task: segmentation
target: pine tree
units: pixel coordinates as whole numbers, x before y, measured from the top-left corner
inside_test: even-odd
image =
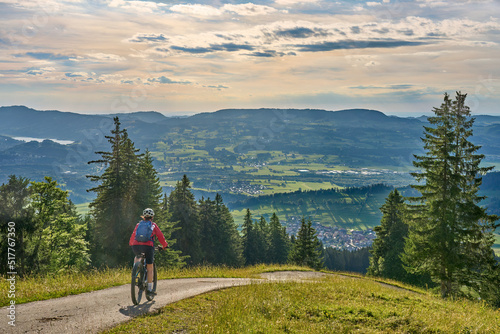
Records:
[[[256,233],[253,221],[250,210],[248,208],[246,213],[242,227],[243,241],[243,254],[245,261],[245,265],[253,265],[258,263],[256,244]]]
[[[237,229],[237,227],[229,210],[223,202],[222,196],[220,194],[216,194],[215,203],[215,213],[214,217],[215,223],[215,260],[214,264],[222,264],[235,267],[239,266],[243,264],[242,249],[241,239]]]
[[[282,226],[276,213],[273,214],[270,220],[270,251],[269,249],[270,261],[272,263],[281,264],[285,264],[288,259],[290,248],[290,241],[287,233],[286,232],[286,227]]]
[[[171,222],[170,215],[168,208],[168,198],[166,194],[164,194],[163,198],[159,205],[157,210],[155,210],[155,222],[163,233],[169,247],[161,252],[155,253],[155,263],[159,266],[170,268],[180,268],[186,265],[187,256],[183,256],[181,251],[175,248],[176,240],[171,237],[173,232],[179,229],[176,225],[176,223]]]
[[[373,242],[371,251],[370,266],[368,269],[368,274],[403,281],[405,281],[407,274],[400,257],[404,251],[405,238],[408,236],[408,227],[404,219],[405,206],[403,198],[396,189],[389,194],[385,202],[380,209],[383,214],[381,224],[373,229],[378,236]]]
[[[138,188],[136,198],[139,208],[145,209],[146,208],[152,208],[156,213],[160,208],[160,201],[162,194],[162,190],[157,172],[153,165],[153,159],[148,149],[143,156],[140,160],[138,168]]]
[[[198,208],[192,192],[190,182],[185,174],[182,180],[177,183],[175,188],[171,193],[169,197],[169,209],[171,221],[179,228],[172,233],[172,238],[177,241],[173,248],[181,251],[183,255],[189,255],[187,262],[191,265],[201,263],[203,256],[202,250],[200,244],[200,229],[198,213]]]
[[[140,204],[143,199],[143,194],[139,193],[141,186],[148,190],[147,180],[141,180],[141,166],[143,155],[138,153],[140,150],[135,148],[135,144],[128,136],[127,130],[123,132],[123,146],[121,152],[123,159],[123,175],[126,176],[122,179],[123,183],[123,188],[128,191],[122,194],[122,216],[131,222],[132,230],[138,220],[140,215],[145,208]],[[129,237],[132,231],[128,231],[128,235]],[[158,204],[158,198],[155,204]],[[128,237],[127,240],[127,247],[128,245]]]
[[[424,147],[426,151],[425,156],[416,156],[415,166],[422,170],[412,174],[419,183],[412,186],[421,193],[421,197],[412,199],[417,203],[412,208],[412,215],[409,226],[409,237],[405,247],[404,261],[412,273],[428,273],[440,286],[442,297],[459,294],[464,291],[473,292],[480,292],[481,286],[487,283],[486,272],[495,266],[494,254],[491,248],[493,241],[492,231],[494,231],[496,217],[487,214],[485,209],[478,205],[485,198],[478,195],[483,175],[492,168],[479,167],[484,155],[476,153],[480,147],[469,141],[472,131],[474,119],[470,117],[470,110],[465,104],[466,94],[457,93],[454,102],[445,94],[443,104],[438,108],[434,108],[435,116],[428,119],[431,126],[425,127]]]
[[[26,249],[25,240],[35,232],[35,226],[32,222],[33,216],[32,208],[29,206],[30,194],[29,186],[30,182],[27,178],[10,175],[7,183],[0,186],[0,241],[1,249],[0,253],[3,259],[7,259],[8,247],[8,223],[11,222],[15,223],[16,239],[16,264],[18,274],[22,276],[29,271],[26,265]],[[0,263],[0,271],[4,273],[9,271],[7,268],[7,260]]]
[[[202,198],[199,202],[199,217],[201,232],[201,244],[204,254],[203,261],[209,263],[217,265],[221,264],[235,267],[242,265],[242,254],[241,239],[238,233],[236,225],[228,208],[224,205],[221,194],[216,194],[215,201]]]
[[[111,146],[111,152],[95,152],[101,155],[101,159],[89,162],[89,164],[98,164],[101,168],[106,167],[101,175],[92,175],[88,176],[92,181],[100,183],[95,187],[87,191],[96,192],[96,198],[90,203],[91,214],[94,221],[93,225],[92,246],[93,263],[98,266],[102,265],[115,266],[122,265],[130,261],[129,237],[135,226],[143,209],[137,201],[139,173],[139,163],[140,157],[125,129],[121,129],[119,119],[115,116],[114,121],[115,127],[111,132],[112,136],[105,136]]]
[[[321,257],[321,251],[320,249],[321,245],[316,234],[316,230],[312,227],[312,223],[310,219],[307,220],[303,217],[301,221],[301,226],[297,234],[292,252],[290,256],[290,261],[295,264],[312,268],[318,270],[323,267],[323,260]]]
[[[259,221],[254,224],[254,229],[256,236],[255,243],[256,241],[256,253],[257,263],[270,263],[269,251],[270,245],[270,234],[269,225],[265,218],[261,216]]]
[[[216,243],[216,235],[215,206],[215,202],[210,200],[210,198],[206,199],[202,198],[198,204],[198,215],[200,227],[200,245],[203,252],[203,257],[202,262],[205,262],[214,264],[216,261],[216,249],[218,246]]]

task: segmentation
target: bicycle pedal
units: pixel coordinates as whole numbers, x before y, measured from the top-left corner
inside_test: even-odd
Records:
[[[157,295],[158,294],[154,291],[147,291],[147,293],[149,296],[153,296],[153,297]]]

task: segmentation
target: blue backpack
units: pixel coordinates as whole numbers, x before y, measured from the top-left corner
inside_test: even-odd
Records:
[[[135,240],[139,242],[144,242],[153,241],[153,235],[152,237],[153,231],[153,226],[151,221],[146,221],[142,220],[139,224],[136,231]]]

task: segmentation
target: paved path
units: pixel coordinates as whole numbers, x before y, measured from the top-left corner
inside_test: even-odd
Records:
[[[147,302],[144,297],[140,305],[134,306],[131,301],[129,284],[97,291],[48,300],[16,305],[16,327],[8,326],[7,307],[2,307],[2,318],[0,322],[0,334],[17,333],[96,333],[130,319],[141,314],[158,310],[168,304],[210,291],[231,287],[246,285],[259,280],[255,280],[244,278],[193,278],[189,279],[180,279],[162,280],[158,282],[158,294],[152,302]],[[261,274],[265,280],[283,281],[311,279],[322,277],[325,274],[314,272],[278,272]]]

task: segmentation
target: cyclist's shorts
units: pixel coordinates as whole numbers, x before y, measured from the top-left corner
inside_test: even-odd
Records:
[[[143,245],[134,245],[133,244],[132,249],[135,255],[140,255],[141,253],[145,253],[146,257],[146,264],[153,264],[154,258],[154,248],[153,246]]]

